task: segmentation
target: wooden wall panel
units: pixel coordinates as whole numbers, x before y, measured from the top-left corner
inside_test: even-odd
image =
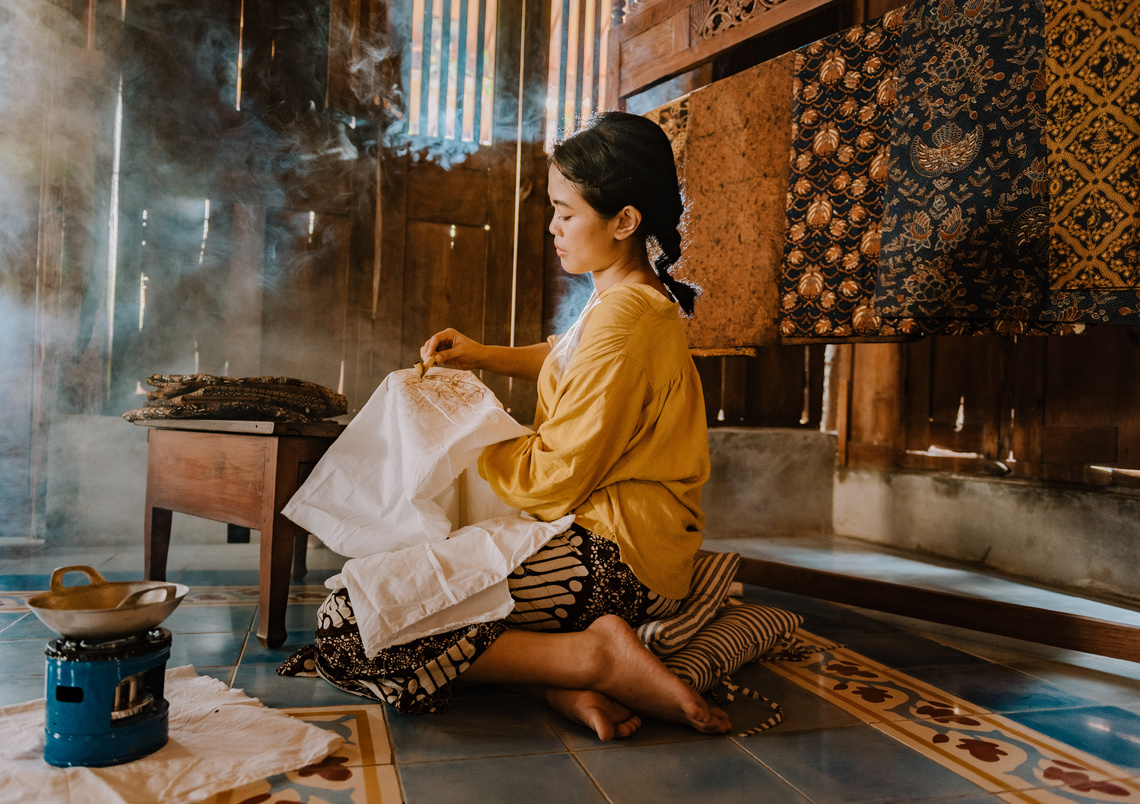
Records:
[[[425,221],[409,221],[407,231],[409,244],[413,245],[407,255],[404,292],[405,308],[405,324],[412,326],[404,345],[403,367],[411,367],[419,358],[419,346],[433,333],[450,326],[479,340],[483,336],[486,283],[487,233],[482,226],[451,225]],[[422,334],[418,339],[412,335],[417,331]]]

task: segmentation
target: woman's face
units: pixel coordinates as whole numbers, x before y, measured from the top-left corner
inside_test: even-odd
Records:
[[[548,230],[556,237],[554,243],[564,271],[573,274],[584,274],[602,270],[614,264],[621,257],[620,240],[615,237],[618,217],[607,220],[600,216],[581,196],[575,187],[552,165],[549,171],[548,185],[550,201],[554,208],[553,217]]]

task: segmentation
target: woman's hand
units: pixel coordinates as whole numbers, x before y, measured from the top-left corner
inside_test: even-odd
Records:
[[[545,342],[522,347],[487,346],[475,341],[451,327],[435,334],[424,343],[420,350],[422,365],[429,368],[434,365],[460,370],[485,371],[532,381],[537,380],[543,362],[550,351],[550,346]]]
[[[430,365],[437,365],[455,369],[476,371],[484,368],[484,357],[485,347],[451,327],[435,334],[424,343],[420,350],[421,359],[425,365],[429,365],[429,360],[434,356],[434,360]]]

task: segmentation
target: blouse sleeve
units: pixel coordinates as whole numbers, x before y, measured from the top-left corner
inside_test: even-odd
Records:
[[[638,362],[620,353],[589,354],[583,343],[562,382],[549,415],[534,434],[494,444],[484,450],[480,460],[480,472],[506,503],[548,522],[574,510],[599,488],[638,436],[650,390],[644,370]]]

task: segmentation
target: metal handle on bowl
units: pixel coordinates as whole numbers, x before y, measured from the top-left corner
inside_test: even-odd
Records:
[[[82,573],[88,578],[88,584],[102,584],[106,582],[103,576],[92,567],[84,565],[73,565],[55,569],[52,574],[50,584],[51,591],[56,592],[60,591],[65,588],[63,584],[63,577],[68,573],[74,571]]]
[[[176,596],[177,592],[177,586],[173,584],[168,584],[163,586],[159,586],[137,590],[126,597],[114,608],[119,609],[123,609],[134,608],[142,604],[142,599],[149,595],[156,593],[161,593],[164,595],[162,600],[148,601],[146,605],[157,604],[168,602]]]

